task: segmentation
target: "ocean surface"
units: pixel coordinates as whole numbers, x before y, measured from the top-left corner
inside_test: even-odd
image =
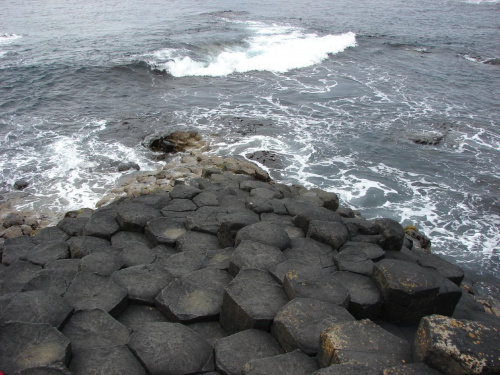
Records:
[[[245,156],[259,150],[274,152],[280,163],[268,171],[279,182],[295,183],[339,193],[342,203],[358,209],[368,218],[389,217],[416,226],[433,240],[433,251],[458,264],[483,280],[481,287],[494,294],[499,292],[500,258],[500,66],[487,63],[500,57],[500,4],[498,0],[441,0],[279,1],[115,0],[4,0],[0,8],[0,194],[9,199],[17,194],[16,209],[60,213],[77,208],[94,206],[122,174],[116,171],[121,161],[135,161],[146,171],[162,166],[143,145],[143,140],[152,134],[194,129],[212,140],[212,153]],[[13,191],[12,184],[23,177],[32,183],[21,195]],[[415,143],[423,137],[436,137],[442,141],[435,145]]]

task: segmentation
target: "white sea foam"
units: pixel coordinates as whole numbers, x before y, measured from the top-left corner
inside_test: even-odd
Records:
[[[22,36],[17,34],[0,34],[0,45],[7,45],[12,43],[16,41],[17,40],[22,38]]]
[[[224,76],[234,73],[239,73],[251,71],[267,71],[283,73],[293,69],[303,68],[317,64],[326,59],[332,54],[336,54],[343,51],[347,48],[356,46],[355,34],[351,32],[337,35],[328,35],[322,36],[312,33],[306,33],[301,29],[287,26],[267,25],[261,23],[254,22],[245,24],[251,36],[236,46],[229,46],[222,51],[198,58],[189,57],[186,50],[168,49],[159,50],[145,56],[148,63],[157,69],[162,69],[177,77],[190,76]]]

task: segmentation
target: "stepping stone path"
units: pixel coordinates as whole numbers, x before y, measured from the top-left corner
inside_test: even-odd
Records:
[[[164,184],[176,167],[170,165],[159,173],[139,176],[127,188],[131,196],[118,199],[103,208],[70,212],[56,227],[45,228],[33,235],[4,240],[0,269],[0,371],[7,375],[52,374],[284,374],[454,374],[499,373],[499,323],[459,287],[465,275],[460,268],[435,255],[424,253],[396,221],[389,219],[368,220],[347,207],[339,208],[339,198],[333,193],[272,183],[266,173],[246,161],[194,153],[181,161],[186,178]],[[139,177],[163,191],[133,197],[143,190]],[[473,320],[452,319],[454,313]]]

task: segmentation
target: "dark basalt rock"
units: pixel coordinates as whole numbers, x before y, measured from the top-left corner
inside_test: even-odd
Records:
[[[61,365],[51,365],[49,366],[38,366],[23,370],[15,374],[24,375],[72,375],[72,374],[65,366]]]
[[[89,219],[86,224],[84,228],[83,234],[86,236],[92,236],[102,238],[108,240],[121,229],[116,219],[116,208],[114,207],[112,208],[107,208],[95,211]]]
[[[342,218],[342,222],[347,228],[351,237],[359,234],[364,235],[374,235],[378,234],[378,229],[373,221],[369,221],[363,218],[355,218],[353,214],[353,217],[348,218],[344,217]]]
[[[115,272],[111,275],[111,279],[119,285],[126,289],[130,303],[146,304],[153,305],[156,297],[161,290],[173,281],[173,277],[168,271],[157,265],[153,264],[149,264],[147,265],[140,265],[134,266],[121,270]]]
[[[170,201],[162,208],[161,212],[163,216],[167,216],[170,212],[187,212],[196,211],[198,208],[196,204],[192,201],[188,199],[175,199]]]
[[[237,246],[232,255],[229,267],[229,271],[231,275],[236,276],[242,267],[254,268],[269,271],[274,266],[285,261],[286,259],[280,249],[276,247],[267,245],[261,243],[244,240]]]
[[[310,221],[306,236],[330,246],[335,250],[337,250],[343,246],[350,238],[349,233],[345,225],[339,222],[321,221],[315,220]]]
[[[169,194],[172,199],[190,199],[190,200],[194,198],[199,194],[201,193],[201,190],[195,187],[187,185],[175,185]]]
[[[110,276],[114,272],[122,268],[125,264],[121,259],[119,255],[114,254],[102,253],[96,253],[90,254],[82,258],[79,267],[79,271],[84,272],[95,273],[99,275],[106,276]]]
[[[28,262],[22,261],[17,261],[5,269],[0,273],[0,295],[4,295],[9,293],[20,292],[26,283],[36,276],[38,272],[42,269],[41,266],[34,265]]]
[[[303,272],[322,272],[322,266],[315,264],[311,264],[303,262],[297,259],[288,259],[288,260],[270,267],[269,271],[278,283],[282,284],[287,274],[291,273],[292,274]],[[331,272],[337,271],[335,268],[330,268]]]
[[[55,328],[47,324],[24,323],[18,322],[10,322],[0,326],[0,356],[1,370],[7,374],[13,374],[24,369],[35,367],[58,365],[63,366],[69,362],[71,356],[70,341]]]
[[[161,213],[158,209],[142,203],[129,203],[120,205],[117,209],[116,219],[122,230],[142,233],[147,223],[151,220],[156,219],[162,216]]]
[[[368,258],[375,262],[380,260],[385,257],[385,253],[383,249],[379,246],[375,244],[360,242],[353,242],[349,241],[344,244],[340,250],[340,252],[354,248],[362,250],[366,254]]]
[[[164,374],[177,374],[179,375],[206,372],[214,370],[214,362],[212,346],[200,335],[186,327],[177,323],[148,323],[138,328],[131,336],[128,345],[131,350],[141,362],[149,374],[155,375]]]
[[[186,326],[199,334],[208,342],[214,347],[220,340],[228,336],[228,335],[220,325],[218,322],[200,322],[196,323],[189,324]]]
[[[218,196],[217,192],[213,191],[203,191],[197,195],[192,199],[195,204],[200,208],[206,206],[218,206],[219,204]]]
[[[260,330],[254,329],[250,329],[232,335],[222,339],[215,345],[215,352],[216,368],[220,373],[228,375],[240,375],[245,364],[250,361],[275,356],[283,353],[283,351],[275,340],[270,334]]]
[[[332,277],[345,287],[349,292],[351,299],[347,310],[357,319],[377,319],[380,315],[383,302],[382,294],[374,281],[369,277],[349,272],[335,272]]]
[[[88,217],[78,217],[74,218],[70,217],[64,217],[56,226],[70,236],[79,236],[83,235],[84,229],[88,221]]]
[[[81,258],[92,253],[97,252],[110,251],[110,242],[104,239],[96,237],[88,236],[82,236],[80,237],[72,237],[66,242],[69,244],[71,257],[74,258]]]
[[[71,340],[71,347],[74,354],[77,354],[83,350],[103,348],[110,348],[125,345],[129,339],[130,333],[129,329],[114,319],[106,312],[100,309],[89,309],[75,312],[63,329],[62,333]]]
[[[64,295],[64,298],[77,310],[96,309],[100,309],[113,314],[117,314],[125,308],[127,303],[127,290],[116,283],[108,277],[90,273],[83,272],[76,275],[71,284]]]
[[[138,171],[140,170],[140,166],[136,163],[132,162],[123,162],[125,163],[120,163],[117,168],[118,171],[120,172],[127,171],[131,169]]]
[[[219,207],[208,206],[204,206],[189,214],[185,219],[185,225],[187,230],[217,235],[218,230],[221,224],[221,220],[227,215],[227,210]]]
[[[315,359],[311,358],[298,350],[289,353],[261,359],[257,359],[251,360],[244,365],[242,375],[263,375],[267,374],[286,375],[309,375],[318,369],[318,366]]]
[[[74,374],[97,374],[118,375],[122,374],[139,375],[145,375],[146,371],[135,357],[126,346],[116,346],[118,347],[90,349],[78,351],[73,357],[71,362],[70,369]]]
[[[239,230],[245,227],[259,222],[259,218],[258,215],[251,215],[244,213],[234,213],[228,214],[220,218],[220,226],[218,230],[217,235],[219,242],[222,247],[233,247],[235,244],[235,237]]]
[[[435,370],[423,363],[414,363],[388,368],[383,371],[383,375],[438,375],[443,374]]]
[[[213,250],[208,252],[207,256],[204,261],[203,266],[207,268],[214,268],[224,270],[228,270],[230,265],[231,258],[234,251],[234,248],[229,247],[229,248]]]
[[[249,192],[254,189],[260,188],[267,189],[272,191],[276,191],[276,190],[273,185],[271,185],[265,182],[253,180],[254,179],[251,179],[243,181],[238,185],[241,190]]]
[[[360,320],[362,321],[342,322],[332,325],[321,334],[320,351],[317,358],[321,367],[326,367],[335,364],[355,363],[356,364],[366,365],[376,369],[380,372],[385,368],[413,362],[410,346],[407,342],[388,332],[369,320]]]
[[[272,333],[275,337],[283,349],[288,352],[298,349],[309,355],[314,355],[319,351],[320,337],[321,333],[330,326],[339,322],[355,320],[353,316],[348,313],[346,309],[330,303],[307,298],[295,298],[283,307],[277,314],[274,319],[274,323],[272,327]]]
[[[245,202],[245,207],[249,209],[258,214],[269,213],[273,212],[274,210],[274,206],[271,200],[258,197],[251,197],[253,198],[248,198]],[[269,191],[271,190],[263,189]]]
[[[27,254],[21,257],[21,260],[25,260],[38,265],[44,266],[47,262],[60,259],[65,259],[70,257],[69,247],[66,242],[50,242],[48,243],[44,243],[36,246]]]
[[[405,232],[402,226],[397,221],[386,218],[381,219],[376,219],[373,221],[375,226],[379,231],[383,238],[377,243],[385,250],[393,250],[400,251],[404,243],[405,236]]]
[[[118,316],[117,320],[132,331],[136,330],[141,326],[148,323],[167,322],[167,318],[162,314],[155,308],[151,306],[143,305],[129,305],[122,314]]]
[[[122,248],[131,242],[138,242],[143,244],[149,247],[153,247],[153,244],[143,233],[124,231],[120,231],[111,238],[111,245],[118,248]]]
[[[125,267],[131,267],[139,265],[150,264],[154,262],[156,258],[155,252],[147,246],[141,243],[137,242],[130,242],[129,244],[125,245],[119,255],[119,260],[123,263]]]
[[[436,269],[436,270],[459,287],[464,277],[464,271],[459,267],[434,254],[428,254],[421,251],[414,251],[411,253],[418,257],[418,263],[423,267],[428,267]]]
[[[348,271],[353,273],[371,276],[373,273],[374,262],[370,259],[363,250],[359,248],[350,247],[343,250],[338,254],[334,255],[334,260],[335,264],[339,271]]]
[[[422,267],[416,266],[412,263],[390,259],[383,259],[374,267],[374,279],[381,291],[384,297],[383,315],[388,321],[402,325],[408,325],[417,324],[423,316],[433,313],[436,303],[437,297],[440,287],[432,272]]]
[[[185,233],[177,238],[176,243],[176,249],[181,252],[206,252],[212,250],[216,250],[220,249],[219,241],[217,237],[213,235],[205,233],[198,232],[194,232],[190,231]]]
[[[2,264],[9,265],[14,263],[19,260],[23,257],[29,255],[33,249],[36,245],[31,237],[25,236],[18,237],[9,239],[5,239],[3,246],[2,259]]]
[[[486,325],[480,322],[454,319],[438,315],[431,315],[423,318],[420,323],[415,341],[415,353],[416,359],[447,375],[464,374],[490,374],[497,373],[500,366],[500,327]]]
[[[195,252],[182,252],[171,256],[164,260],[156,263],[161,267],[165,268],[167,270],[176,278],[181,277],[186,274],[199,270],[203,268],[208,258],[208,256],[203,253]]]
[[[15,181],[14,185],[14,189],[19,190],[23,190],[29,186],[29,182],[28,181],[24,179],[20,179],[20,180]]]
[[[312,374],[314,375],[380,375],[381,373],[379,369],[364,365],[351,363],[346,363],[344,364],[334,364],[330,366],[324,368]]]
[[[79,271],[79,266],[82,259],[61,259],[47,262],[44,267],[44,270],[51,270],[65,274],[70,275],[68,276],[74,277]]]
[[[60,272],[53,270],[48,269],[44,269],[39,271],[33,278],[26,283],[22,289],[23,292],[28,291],[42,291],[45,293],[50,293],[55,294],[60,296],[64,295],[72,280],[74,276],[74,274],[66,272]]]
[[[294,259],[312,265],[316,265],[322,268],[335,267],[333,259],[334,255],[337,254],[330,246],[314,240],[310,238],[291,238],[291,248],[283,251],[283,253],[287,259]]]
[[[414,134],[409,136],[409,139],[413,142],[417,144],[426,145],[431,145],[435,146],[440,144],[444,140],[445,136],[444,134],[432,133],[423,133],[419,134]]]
[[[283,283],[283,287],[287,295],[291,299],[301,297],[314,299],[341,306],[347,308],[350,301],[349,291],[345,288],[336,280],[328,269],[323,269],[320,271],[313,269],[304,269],[287,273]]]
[[[216,320],[220,312],[224,290],[229,284],[232,278],[226,271],[219,270],[212,268],[207,268],[184,275],[180,278],[173,281],[159,293],[155,300],[157,308],[170,320],[176,322],[192,322],[199,321]]]
[[[321,203],[315,202],[309,202],[298,200],[297,198],[291,199],[293,198],[285,198],[281,200],[283,201],[282,202],[285,206],[287,213],[291,216],[295,216],[303,212],[306,212],[310,210],[313,206],[320,207],[322,206],[322,201]]]
[[[146,236],[154,245],[164,244],[172,246],[175,242],[182,234],[186,233],[186,230],[183,219],[159,218],[151,220],[147,224],[145,231]]]
[[[290,239],[287,233],[280,226],[273,224],[262,222],[249,225],[239,230],[235,239],[235,245],[238,246],[242,241],[247,240],[256,242],[276,247],[283,250],[289,247],[290,243]]]
[[[268,330],[276,314],[289,300],[281,287],[268,272],[256,269],[245,268],[240,271],[238,275],[229,285],[224,292],[222,305],[219,320],[221,325],[227,332],[232,333],[244,330],[250,328],[256,328]]]
[[[277,153],[272,152],[263,150],[264,151],[256,151],[245,155],[247,158],[262,164],[270,168],[275,169],[284,169],[284,165],[283,156]]]
[[[293,217],[293,224],[300,228],[305,232],[307,232],[309,227],[309,223],[314,220],[326,221],[333,222],[342,222],[340,215],[330,210],[323,207],[313,207],[306,211],[304,211]]]
[[[259,188],[255,188],[250,191],[250,197],[259,198],[268,200],[275,199],[280,199],[283,197],[281,193],[282,192],[276,191],[278,190],[273,190],[266,188],[261,187]]]
[[[48,324],[56,328],[60,328],[69,317],[73,309],[61,296],[43,291],[28,291],[19,293],[6,295],[0,298],[0,325],[9,321],[16,321],[26,323],[35,323]]]
[[[157,192],[149,194],[143,195],[133,198],[131,202],[145,204],[154,208],[160,210],[171,200],[170,195],[166,192]]]

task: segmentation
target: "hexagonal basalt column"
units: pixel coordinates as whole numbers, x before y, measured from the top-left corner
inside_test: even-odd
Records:
[[[232,333],[251,328],[256,328],[268,330],[276,314],[289,300],[281,287],[268,272],[262,270],[256,269],[243,268],[238,275],[229,285],[224,294],[220,317],[220,323],[225,330]]]

